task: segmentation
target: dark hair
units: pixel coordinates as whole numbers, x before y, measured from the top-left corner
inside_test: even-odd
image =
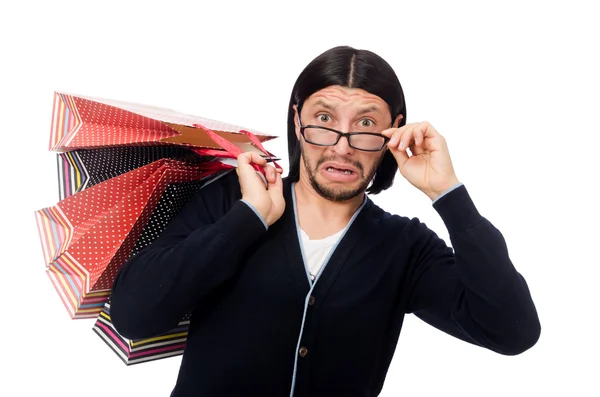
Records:
[[[386,61],[372,51],[356,49],[348,46],[339,46],[330,49],[321,54],[308,64],[298,77],[292,91],[288,111],[288,138],[289,172],[287,178],[293,182],[299,181],[300,167],[300,143],[296,137],[293,105],[296,105],[300,113],[304,101],[314,93],[331,85],[338,85],[353,88],[359,88],[379,97],[388,104],[393,122],[398,115],[403,114],[399,126],[406,125],[406,107],[402,87],[393,69]],[[398,168],[395,159],[389,150],[387,150],[367,191],[372,194],[376,194],[392,186]]]

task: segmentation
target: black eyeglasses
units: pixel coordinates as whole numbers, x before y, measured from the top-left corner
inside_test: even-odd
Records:
[[[358,150],[372,152],[380,151],[386,144],[389,140],[389,138],[377,133],[371,132],[350,132],[346,133],[330,128],[322,126],[310,125],[303,126],[299,118],[300,132],[307,143],[319,146],[333,146],[337,144],[342,137],[347,137],[349,146]]]

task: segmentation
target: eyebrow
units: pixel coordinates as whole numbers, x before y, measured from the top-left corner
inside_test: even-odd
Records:
[[[319,106],[324,108],[328,110],[335,110],[335,108],[336,106],[322,100],[323,99],[318,99],[314,104],[314,106]]]
[[[375,105],[372,105],[365,107],[358,111],[358,115],[361,115],[372,112],[381,113],[381,110],[379,106]],[[314,104],[314,106],[319,106],[328,110],[334,111],[337,106],[338,105],[333,105],[320,99],[318,99]]]
[[[372,112],[381,113],[381,108],[375,105],[372,105],[359,110],[358,114],[360,115]]]

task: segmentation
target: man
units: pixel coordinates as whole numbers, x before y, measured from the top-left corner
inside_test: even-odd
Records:
[[[320,55],[301,73],[293,89],[289,107],[288,128],[290,170],[286,179],[262,158],[249,152],[240,156],[237,171],[202,189],[155,242],[128,261],[117,275],[112,294],[111,316],[116,329],[127,338],[147,338],[170,330],[185,313],[192,312],[189,334],[173,396],[377,396],[381,391],[406,313],[411,313],[450,335],[505,355],[517,355],[537,343],[541,328],[526,282],[511,263],[502,234],[478,212],[467,191],[456,177],[444,138],[428,122],[405,124],[406,110],[402,88],[390,65],[372,52],[338,46]],[[376,194],[390,187],[397,171],[430,199],[447,227],[454,251],[417,219],[389,214],[375,205],[365,193]],[[257,176],[251,162],[265,167],[268,187]]]

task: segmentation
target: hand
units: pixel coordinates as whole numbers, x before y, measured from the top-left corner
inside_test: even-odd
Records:
[[[246,152],[241,154],[237,157],[238,163],[236,170],[240,184],[242,195],[242,199],[247,201],[254,206],[269,226],[278,220],[283,214],[285,207],[285,201],[283,195],[283,187],[281,174],[282,170],[267,164],[267,160],[255,153],[250,152]],[[259,176],[257,171],[253,168],[252,163],[259,165],[265,170],[266,178],[268,186],[265,186],[264,180]]]
[[[381,133],[389,138],[388,147],[397,161],[400,173],[414,186],[423,192],[432,200],[440,196],[443,192],[459,182],[455,174],[445,139],[427,122],[408,124],[400,128],[390,128]],[[406,152],[410,148],[411,156]]]

